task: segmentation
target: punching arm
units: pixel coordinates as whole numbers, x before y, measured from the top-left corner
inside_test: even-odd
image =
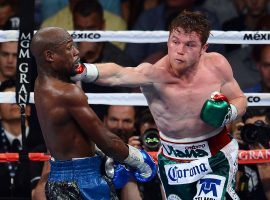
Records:
[[[83,63],[79,63],[73,67],[73,72],[71,78],[72,81],[94,82],[99,85],[114,86],[137,87],[148,84],[151,84],[153,81],[149,75],[151,68],[151,64],[147,63],[142,64],[137,67],[123,67],[114,63],[91,64]]]

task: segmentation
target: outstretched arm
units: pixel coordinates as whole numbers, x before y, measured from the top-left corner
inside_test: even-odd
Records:
[[[97,67],[99,72],[99,76],[96,82],[97,83],[103,85],[118,86],[122,86],[137,87],[142,85],[151,84],[151,81],[149,75],[149,69],[145,69],[151,67],[151,64],[147,63],[142,64],[137,67],[123,67],[118,65],[114,63],[107,63],[105,64],[97,64]]]
[[[153,65],[147,63],[143,63],[136,67],[123,67],[114,63],[106,63],[102,64],[79,64],[77,67],[76,65],[74,70],[76,75],[71,78],[75,81],[81,80],[85,82],[94,82],[101,85],[112,86],[120,86],[133,87],[137,87],[149,84],[153,82],[151,75],[153,71]]]

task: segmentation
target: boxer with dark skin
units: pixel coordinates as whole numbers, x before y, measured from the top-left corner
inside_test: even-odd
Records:
[[[127,145],[116,135],[107,130],[88,104],[87,97],[79,86],[70,81],[73,67],[79,60],[79,51],[74,45],[70,34],[62,28],[50,27],[38,31],[34,36],[31,42],[30,49],[36,60],[38,75],[35,83],[34,96],[38,117],[47,147],[53,159],[50,161],[51,169],[49,178],[46,184],[45,191],[47,199],[110,199],[110,190],[109,185],[101,175],[103,157],[96,154],[95,145],[106,155],[122,163],[118,165],[117,169],[127,170],[121,167],[123,163],[134,169],[134,175],[142,181],[147,181],[153,177],[156,172],[156,167],[154,162],[147,153],[136,149]],[[127,172],[118,176],[116,170],[114,170],[113,183],[124,184],[127,178],[122,175],[129,176]]]
[[[94,143],[107,155],[117,160],[124,160],[128,155],[128,148],[119,137],[107,130],[99,119],[89,106],[87,101],[87,97],[81,89],[77,85],[70,82],[70,76],[72,67],[79,59],[79,51],[74,47],[72,39],[65,31],[59,28],[49,28],[41,31],[34,37],[31,48],[36,60],[38,68],[38,76],[35,83],[34,97],[39,120],[47,146],[52,156],[58,160],[68,160],[74,158],[93,156],[95,151]]]

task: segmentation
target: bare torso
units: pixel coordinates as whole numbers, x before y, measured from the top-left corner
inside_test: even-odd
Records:
[[[222,76],[211,61],[208,54],[202,55],[202,56],[196,71],[193,74],[188,80],[182,77],[177,78],[170,73],[168,69],[170,65],[166,56],[154,65],[155,68],[160,68],[163,70],[154,70],[158,79],[153,85],[140,87],[147,100],[150,109],[154,117],[159,130],[164,134],[169,137],[181,139],[182,138],[197,137],[208,133],[214,130],[214,128],[204,123],[200,118],[200,112],[205,101],[210,98],[211,93],[215,91],[219,91],[224,80],[221,79]]]
[[[67,95],[70,95],[76,86],[74,84],[66,83],[51,77],[41,77],[39,75],[35,83],[35,89],[34,93],[35,97],[35,103],[39,120],[45,141],[47,146],[50,151],[51,155],[55,158],[61,160],[66,160],[74,158],[83,157],[88,157],[94,155],[94,145],[81,130],[68,111],[67,106],[69,106],[66,102]]]

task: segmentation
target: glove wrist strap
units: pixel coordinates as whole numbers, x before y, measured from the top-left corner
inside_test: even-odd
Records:
[[[144,159],[140,151],[136,148],[132,146],[128,145],[129,149],[129,153],[128,157],[124,160],[124,164],[125,163],[132,167],[136,167],[145,161],[144,160]]]
[[[236,106],[235,106],[232,104],[230,104],[230,109],[228,113],[228,117],[223,121],[222,126],[224,126],[229,123],[230,123],[236,119],[238,115],[238,112]]]
[[[231,112],[231,116],[229,120],[229,123],[233,121],[237,118],[238,114],[238,112],[236,106],[232,104],[230,104]]]

